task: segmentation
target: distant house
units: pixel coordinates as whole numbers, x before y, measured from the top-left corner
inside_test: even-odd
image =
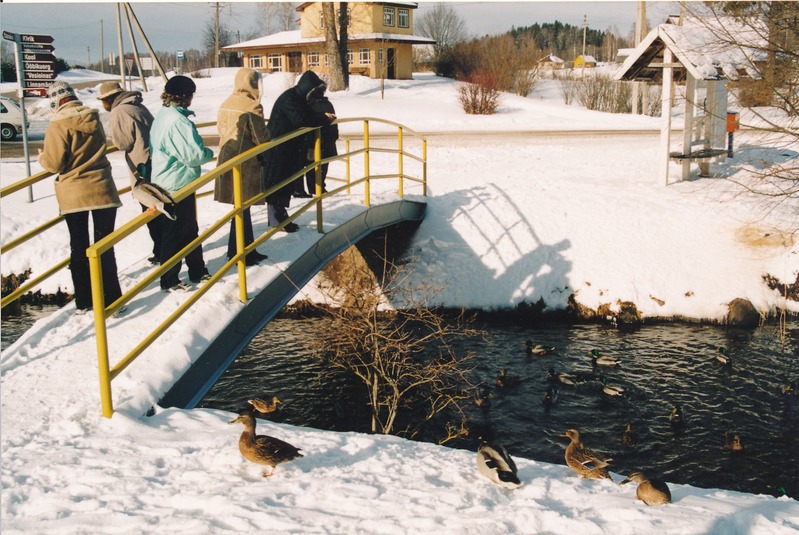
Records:
[[[617,51],[616,62],[622,63],[636,50],[633,48],[619,48]]]
[[[587,55],[579,55],[574,61],[574,69],[581,68],[591,68],[596,67],[597,61],[593,56]]]
[[[413,35],[413,12],[418,4],[414,2],[348,2],[348,61],[350,73],[367,75],[372,78],[411,79],[413,70],[412,47],[417,44],[434,45],[435,40]],[[324,20],[321,2],[304,2],[296,8],[300,15],[300,30],[282,32],[224,47],[225,52],[241,52],[243,56],[243,65],[262,72],[303,72],[309,69],[321,74],[329,72],[328,59],[325,49]],[[340,4],[336,1],[337,19]]]
[[[549,54],[543,58],[538,61],[539,69],[546,69],[550,70],[561,69],[565,67],[565,61],[558,57],[553,54]]]

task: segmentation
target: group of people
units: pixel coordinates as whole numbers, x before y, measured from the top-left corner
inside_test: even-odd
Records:
[[[92,297],[87,249],[90,245],[89,215],[92,221],[94,243],[114,231],[117,209],[121,204],[106,154],[107,137],[97,110],[83,105],[69,84],[57,81],[48,89],[48,96],[53,114],[38,161],[44,170],[57,174],[55,189],[59,210],[67,223],[70,239],[70,268],[78,314],[92,309]],[[201,176],[201,166],[214,158],[213,151],[206,146],[190,118],[194,113],[189,109],[196,91],[196,84],[187,76],[177,75],[168,80],[161,95],[162,107],[155,118],[143,104],[141,92],[123,90],[117,82],[101,83],[98,97],[104,109],[110,113],[108,124],[110,140],[124,153],[133,186],[147,180],[172,195]],[[338,134],[333,106],[324,95],[326,84],[312,71],[305,72],[295,86],[282,93],[275,103],[267,126],[261,103],[261,74],[251,69],[243,68],[237,72],[232,93],[220,106],[217,123],[220,140],[219,165],[254,147],[303,127],[323,127],[323,158],[336,154],[335,144]],[[261,158],[248,160],[241,167],[242,200],[247,201],[298,172],[313,159],[313,136],[295,138],[264,153]],[[176,203],[173,211],[174,219],[160,215],[147,224],[153,244],[153,253],[149,260],[155,264],[169,260],[196,238],[199,232],[195,194],[191,194]],[[308,197],[301,177],[267,197],[269,226],[280,226],[284,232],[294,232],[300,229],[294,222],[286,223],[291,196]],[[111,304],[121,297],[115,254],[112,247],[100,256],[105,305]],[[185,257],[190,282],[200,283],[210,279],[201,246],[197,246]],[[222,203],[234,204],[232,171],[217,178],[213,199]],[[161,276],[160,285],[163,290],[188,290],[192,287],[179,279],[180,260]],[[251,214],[249,207],[243,211],[245,247],[255,241]],[[227,253],[229,259],[237,255],[235,221],[231,221]],[[257,264],[268,257],[253,249],[244,259],[248,266]],[[309,192],[315,192],[316,172],[310,171],[305,178]],[[323,178],[327,171],[326,163],[321,170]]]

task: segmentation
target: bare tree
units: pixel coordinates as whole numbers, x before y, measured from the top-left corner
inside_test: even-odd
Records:
[[[328,90],[332,92],[346,89],[343,71],[348,68],[345,55],[343,63],[340,51],[339,41],[336,29],[336,21],[335,4],[331,2],[323,2],[323,9],[324,30],[325,38],[325,48],[328,59],[329,71]]]
[[[289,2],[262,2],[257,5],[258,29],[265,35],[269,35],[273,33],[296,29],[297,10],[296,12],[297,3]]]
[[[464,22],[450,6],[444,3],[437,3],[433,8],[423,13],[415,22],[415,28],[419,35],[436,40],[434,47],[435,59],[440,58],[444,52],[467,39],[467,34]]]
[[[318,340],[316,354],[332,372],[351,374],[361,386],[370,406],[372,432],[393,433],[401,413],[412,412],[415,417],[405,417],[404,432],[412,436],[435,417],[447,412],[450,416],[442,426],[445,430],[444,442],[466,433],[461,402],[471,398],[471,386],[468,376],[472,369],[472,355],[460,355],[452,345],[454,340],[480,334],[466,322],[463,314],[450,318],[426,306],[422,301],[431,297],[431,288],[403,288],[398,283],[404,276],[403,269],[384,260],[380,283],[361,257],[351,247],[328,272],[334,284],[322,291],[341,306],[327,309],[333,323],[326,335]],[[397,304],[399,308],[391,310],[387,303]]]

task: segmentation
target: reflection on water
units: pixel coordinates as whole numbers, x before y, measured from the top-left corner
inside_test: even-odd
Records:
[[[10,311],[11,307],[2,311],[2,329],[0,329],[1,349],[4,350],[12,344],[28,329],[39,319],[46,317],[62,307],[58,305],[52,305],[46,304],[42,305],[22,304],[20,313],[14,313]]]
[[[785,489],[789,496],[799,497],[799,398],[794,399],[790,412],[785,412],[781,390],[790,380],[799,380],[799,323],[790,322],[787,343],[782,348],[776,328],[768,326],[751,331],[729,330],[721,327],[666,324],[625,331],[596,325],[550,326],[535,329],[487,323],[488,339],[471,341],[469,348],[481,356],[475,379],[491,385],[491,408],[469,407],[471,435],[451,446],[475,449],[479,435],[489,436],[506,446],[513,455],[562,465],[567,439],[558,436],[571,427],[580,428],[586,445],[614,456],[613,471],[623,475],[637,469],[679,483],[777,495]],[[311,338],[325,332],[326,322],[321,319],[292,320],[274,319],[249,345],[203,400],[202,406],[236,411],[245,407],[247,398],[277,395],[286,403],[271,419],[291,424],[340,431],[368,431],[368,412],[356,389],[344,381],[320,376],[321,367],[310,355]],[[623,361],[620,368],[599,370],[611,384],[626,388],[625,397],[611,400],[602,395],[599,381],[590,381],[573,387],[561,386],[556,404],[548,411],[542,404],[548,370],[593,374],[588,351],[596,348]],[[500,367],[522,378],[518,386],[500,391],[493,383]],[[525,340],[558,348],[553,355],[533,358],[524,355]],[[675,434],[667,420],[674,404],[681,404],[688,424]],[[735,454],[722,449],[726,432],[740,433],[745,450]],[[637,436],[638,446],[629,450],[620,440],[628,420]],[[728,347],[734,363],[729,368],[714,361],[718,346]],[[438,435],[432,433],[423,439],[435,441]]]

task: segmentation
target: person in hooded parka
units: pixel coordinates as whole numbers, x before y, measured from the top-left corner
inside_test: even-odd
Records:
[[[262,107],[260,103],[261,93],[260,88],[261,74],[249,68],[241,68],[235,75],[233,92],[221,105],[218,112],[217,127],[220,138],[220,150],[218,158],[219,165],[261,144],[268,142],[270,138],[267,130]],[[266,190],[261,165],[258,158],[253,158],[241,164],[242,186],[242,201],[246,201]],[[230,171],[219,177],[215,184],[214,200],[233,205],[233,173]],[[245,247],[255,241],[250,209],[248,207],[243,212]],[[231,221],[227,253],[228,260],[236,255],[235,219]],[[254,265],[268,257],[255,250],[246,255],[246,265]],[[255,204],[265,204],[263,199]]]
[[[327,86],[313,71],[305,71],[295,86],[286,90],[276,100],[269,117],[268,128],[272,140],[303,127],[311,127],[328,125],[336,118],[333,114],[314,111],[309,102]],[[306,142],[304,136],[299,136],[266,152],[264,160],[264,173],[267,188],[282,181],[301,170],[306,164]],[[276,226],[288,217],[287,211],[294,188],[294,184],[289,184],[267,198],[269,222],[270,226]],[[290,223],[283,228],[289,233],[300,229],[295,223]],[[304,180],[300,175],[299,180]]]

